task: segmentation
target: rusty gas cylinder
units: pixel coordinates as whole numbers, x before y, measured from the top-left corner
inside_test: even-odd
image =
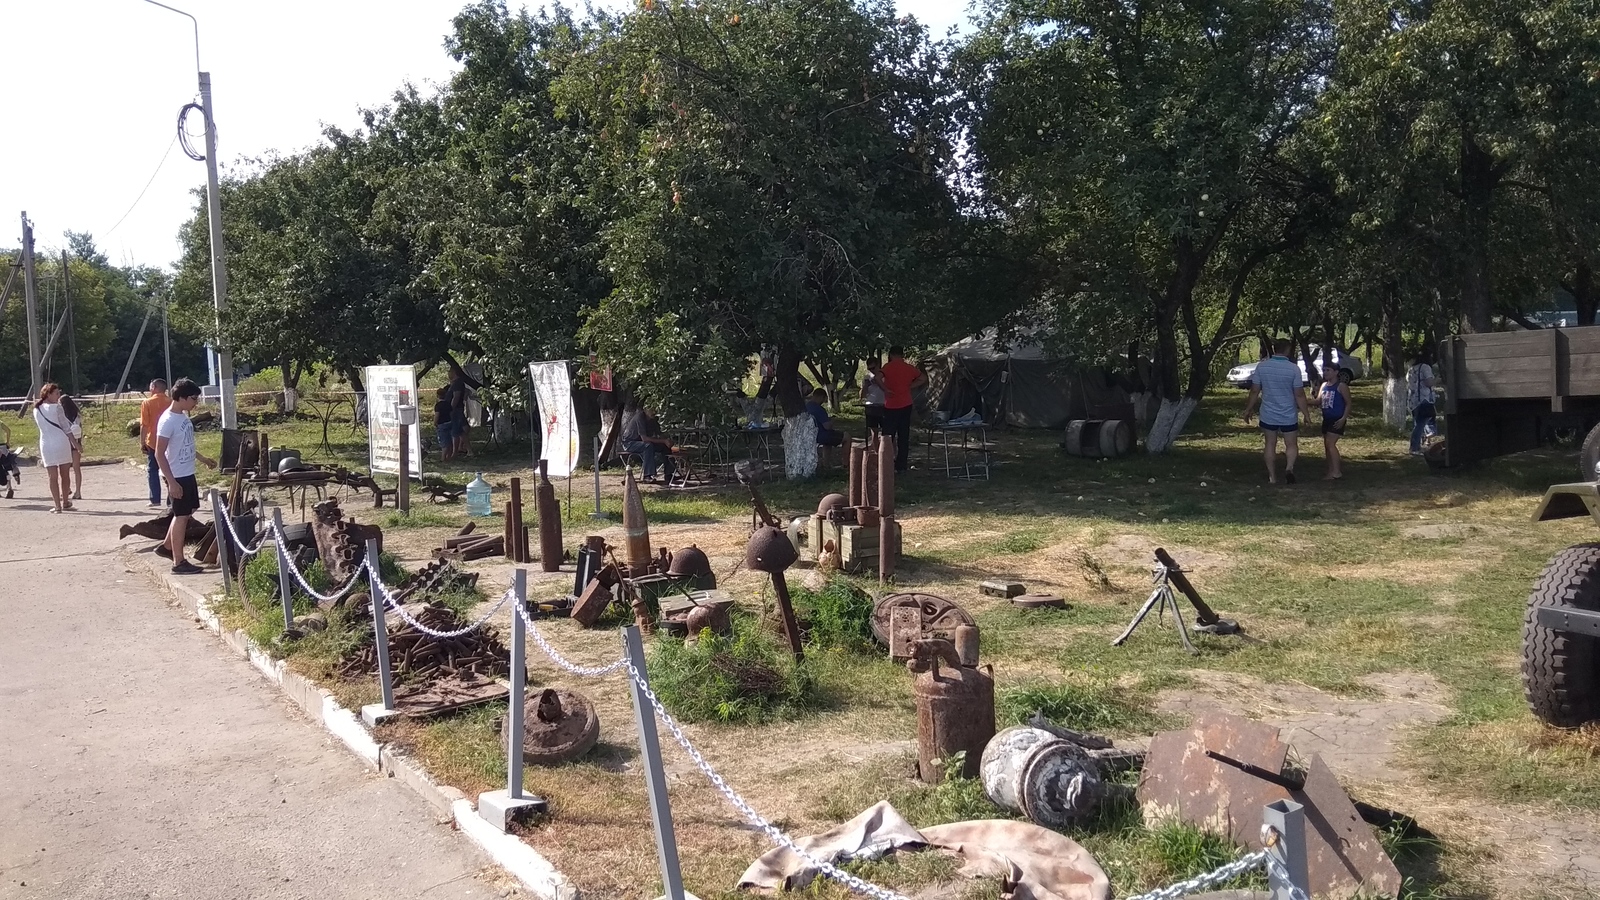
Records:
[[[914,673],[914,692],[918,715],[918,776],[925,783],[940,783],[945,777],[944,762],[963,750],[966,754],[961,770],[962,777],[976,777],[983,751],[995,731],[995,699],[992,672],[961,666],[953,644],[944,639],[926,639],[918,642],[907,668]]]

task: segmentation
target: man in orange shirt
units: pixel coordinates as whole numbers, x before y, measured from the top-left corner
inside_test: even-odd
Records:
[[[167,393],[167,385],[164,379],[153,379],[149,386],[150,396],[142,402],[140,409],[140,440],[147,459],[148,482],[150,506],[161,507],[161,473],[155,458],[156,431],[159,420],[171,403]]]
[[[882,366],[880,378],[885,397],[883,420],[884,432],[892,436],[896,446],[895,471],[906,472],[909,462],[910,427],[913,410],[913,390],[927,381],[926,375],[917,367],[905,361],[903,347],[896,346],[889,349],[889,360]]]

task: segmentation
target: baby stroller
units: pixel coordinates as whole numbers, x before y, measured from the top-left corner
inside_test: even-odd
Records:
[[[0,486],[5,487],[5,499],[13,499],[15,486],[20,483],[20,474],[17,455],[6,443],[0,443]]]

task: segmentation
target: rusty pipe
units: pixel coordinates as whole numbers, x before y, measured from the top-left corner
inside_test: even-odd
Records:
[[[894,438],[886,433],[879,438],[878,465],[876,473],[868,473],[868,477],[876,476],[878,485],[877,494],[877,503],[882,517],[891,517],[894,513],[896,447]]]

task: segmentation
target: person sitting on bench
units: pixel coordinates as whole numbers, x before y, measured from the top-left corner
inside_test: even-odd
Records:
[[[831,419],[823,404],[826,399],[826,391],[819,387],[809,394],[806,404],[806,412],[815,420],[817,431],[816,443],[820,446],[833,447],[843,445],[843,433],[831,428]]]
[[[622,437],[622,444],[625,451],[640,456],[643,467],[643,482],[655,483],[657,468],[664,468],[666,482],[671,483],[675,473],[675,464],[670,455],[672,451],[671,442],[663,436],[656,415],[650,407],[644,407],[626,423]]]

